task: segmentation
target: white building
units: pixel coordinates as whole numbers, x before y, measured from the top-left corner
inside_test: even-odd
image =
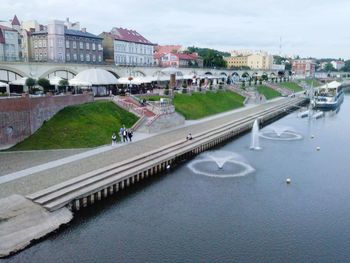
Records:
[[[345,65],[345,62],[343,61],[332,61],[331,63],[334,68],[334,69],[338,70],[342,69]]]
[[[105,39],[103,41],[104,57],[106,61],[112,61],[116,64],[121,65],[148,66],[153,65],[154,61],[153,54],[155,45],[149,41],[137,32],[133,30],[131,30],[120,28],[113,28],[109,34],[105,32],[100,35]]]

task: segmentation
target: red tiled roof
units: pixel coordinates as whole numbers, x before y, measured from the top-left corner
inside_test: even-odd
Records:
[[[164,46],[159,45],[155,47],[155,52],[158,53],[163,53],[163,54],[167,53],[171,53],[175,51],[177,52],[183,47],[180,45],[162,45]]]
[[[198,56],[196,54],[192,54],[178,53],[172,53],[172,55],[174,55],[178,57],[179,59],[186,60],[193,60],[198,59]]]
[[[5,41],[1,28],[0,31],[0,43],[3,43],[1,44],[5,43]]]
[[[116,40],[131,42],[144,44],[153,45],[155,44],[152,43],[137,32],[135,30],[131,30],[120,28],[113,28],[111,32],[111,36]]]
[[[16,15],[15,15],[12,21],[12,25],[16,25],[20,26],[20,23]]]

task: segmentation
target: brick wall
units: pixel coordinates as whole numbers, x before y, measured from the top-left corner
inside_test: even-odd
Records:
[[[49,119],[60,110],[67,106],[81,104],[93,101],[93,97],[92,94],[84,94],[82,95],[75,95],[53,96],[38,97],[4,98],[0,98],[0,148],[9,145],[17,143],[29,136],[42,126],[43,122]]]

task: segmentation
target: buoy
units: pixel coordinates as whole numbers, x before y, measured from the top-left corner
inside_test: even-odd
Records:
[[[291,183],[291,179],[289,178],[287,178],[286,181],[287,184],[290,184]]]
[[[317,149],[315,150],[320,151],[320,147],[319,146],[315,148]]]
[[[314,135],[309,136],[313,139],[314,137]]]

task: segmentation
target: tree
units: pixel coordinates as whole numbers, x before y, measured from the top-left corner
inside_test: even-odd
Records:
[[[230,56],[230,54],[226,52],[221,52],[217,50],[205,48],[192,47],[188,47],[188,51],[191,53],[198,53],[199,56],[203,58],[203,63],[204,67],[227,67],[227,62],[222,58],[225,57]]]
[[[63,79],[59,81],[59,87],[65,87],[65,88],[67,92],[67,88],[69,85],[69,81],[65,79]]]
[[[328,61],[325,65],[324,69],[326,72],[335,71],[335,69],[331,63],[329,62]]]
[[[50,87],[50,81],[48,79],[44,78],[40,78],[39,80],[38,78],[37,84],[41,86],[44,90],[45,92],[49,91]]]
[[[164,95],[169,95],[169,85],[167,84],[164,90]]]
[[[350,60],[346,60],[348,61],[345,61],[345,65],[342,69],[343,71],[350,72]]]
[[[27,78],[26,82],[25,83],[26,87],[27,85],[29,89],[29,93],[32,93],[32,89],[36,84],[36,80],[32,78]]]

